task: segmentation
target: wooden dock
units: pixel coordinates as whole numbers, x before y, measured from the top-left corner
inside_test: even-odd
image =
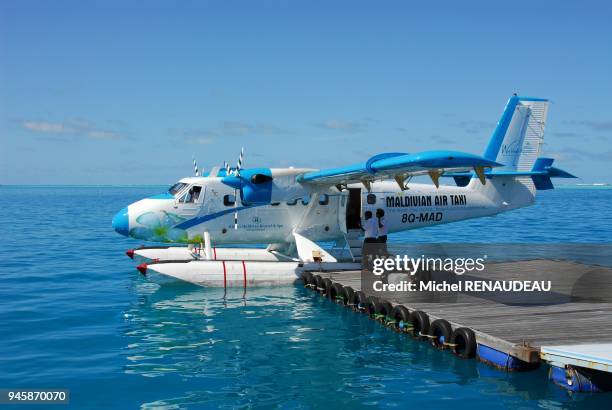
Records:
[[[429,316],[430,322],[436,319],[446,319],[453,328],[464,327],[474,330],[478,346],[485,346],[529,364],[538,364],[541,360],[541,347],[577,345],[602,345],[612,343],[612,305],[610,301],[612,285],[612,269],[572,262],[543,260],[500,263],[487,273],[489,278],[496,276],[495,272],[519,271],[524,275],[535,278],[541,277],[543,269],[552,266],[563,275],[555,278],[557,292],[569,294],[583,296],[592,300],[578,303],[567,297],[569,302],[537,305],[523,305],[507,304],[495,298],[480,297],[473,294],[461,294],[451,302],[420,301],[408,292],[375,292],[371,289],[362,289],[361,271],[336,271],[316,273],[324,279],[329,278],[332,282],[347,286],[396,305],[403,305],[411,311],[423,311]],[[602,295],[601,302],[592,301],[598,295]]]

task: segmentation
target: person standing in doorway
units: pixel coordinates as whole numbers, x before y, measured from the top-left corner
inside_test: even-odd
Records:
[[[382,256],[386,256],[388,254],[387,247],[387,238],[388,230],[386,225],[385,216],[384,218],[385,213],[384,210],[380,208],[376,210],[376,216],[378,228],[378,232],[377,241],[380,245],[380,251]]]
[[[364,214],[365,223],[363,224],[364,236],[364,240],[362,250],[362,268],[371,271],[372,263],[373,265],[372,258],[375,253],[373,248],[377,242],[378,232],[378,224],[377,220],[373,218],[372,212],[368,210]]]

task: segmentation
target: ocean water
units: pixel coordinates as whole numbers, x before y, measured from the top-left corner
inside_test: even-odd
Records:
[[[546,367],[527,373],[502,373],[474,360],[462,360],[395,333],[364,317],[334,304],[298,286],[236,290],[205,289],[182,283],[161,287],[141,277],[123,251],[140,243],[115,234],[109,224],[114,213],[130,202],[161,191],[159,187],[0,187],[0,388],[70,388],[72,408],[325,408],[333,407],[369,408],[610,408],[611,394],[570,394],[547,381]],[[565,189],[543,192],[536,206],[494,217],[407,232],[393,237],[394,241],[533,242],[611,242],[612,226],[609,216],[612,190]]]

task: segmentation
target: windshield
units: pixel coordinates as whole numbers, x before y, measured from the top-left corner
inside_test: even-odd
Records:
[[[178,182],[169,188],[169,190],[168,190],[170,194],[174,195],[180,191],[187,185],[186,183]]]

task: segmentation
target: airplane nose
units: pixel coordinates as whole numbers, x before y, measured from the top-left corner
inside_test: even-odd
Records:
[[[128,208],[126,207],[121,210],[113,217],[112,224],[113,229],[118,233],[125,236],[129,236],[129,225]]]

